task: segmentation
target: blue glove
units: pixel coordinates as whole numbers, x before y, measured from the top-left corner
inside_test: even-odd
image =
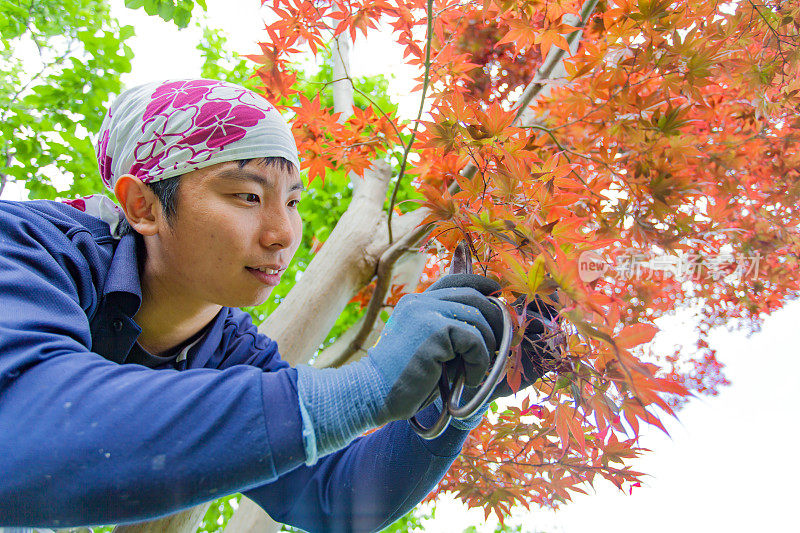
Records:
[[[298,390],[303,421],[307,464],[313,464],[318,457],[340,449],[366,430],[394,420],[404,420],[414,415],[437,386],[443,363],[463,361],[467,386],[478,386],[483,379],[490,364],[490,353],[494,353],[502,324],[502,312],[482,294],[483,290],[491,292],[500,286],[486,278],[471,275],[462,279],[461,287],[444,283],[433,286],[423,293],[407,295],[400,300],[379,339],[365,358],[340,368],[330,369],[316,369],[306,365],[298,365]],[[478,289],[464,285],[467,281]]]
[[[557,310],[542,298],[538,296],[526,306],[524,296],[517,299],[512,305],[518,314],[524,315],[525,331],[521,344],[522,352],[522,373],[519,391],[529,387],[546,373],[556,368],[559,345],[565,343],[565,338],[559,327]],[[474,415],[466,419],[453,419],[450,424],[458,429],[471,430],[478,426],[490,404],[499,398],[515,394],[504,378],[496,387],[483,407]],[[459,405],[465,405],[477,392],[478,388],[466,387]],[[466,274],[458,274],[442,279],[443,284],[465,283],[457,278]],[[441,413],[442,400],[438,397],[434,403]],[[553,302],[558,302],[557,292],[548,296]],[[430,288],[437,287],[438,282]],[[497,339],[501,338],[497,332]]]
[[[522,357],[522,372],[519,390],[523,390],[533,384],[547,372],[555,370],[558,364],[559,346],[565,343],[566,339],[559,325],[558,311],[539,296],[525,306],[525,296],[517,299],[511,306],[519,313],[525,316],[525,332],[521,343]],[[496,388],[490,397],[490,402],[502,397],[514,395],[505,378]],[[554,292],[548,298],[558,304],[558,294]]]

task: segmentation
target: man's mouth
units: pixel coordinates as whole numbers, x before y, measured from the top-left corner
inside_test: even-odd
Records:
[[[285,269],[285,267],[275,266],[266,266],[262,267],[246,267],[246,270],[252,274],[255,278],[265,285],[276,286],[280,281],[281,274]]]
[[[247,267],[250,268],[263,272],[269,275],[272,275],[277,274],[283,270],[278,268],[260,267]]]

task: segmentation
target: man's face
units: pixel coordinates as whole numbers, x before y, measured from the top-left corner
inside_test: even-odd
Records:
[[[238,161],[222,163],[182,175],[177,197],[177,211],[166,231],[160,232],[152,247],[148,244],[148,263],[153,259],[157,263],[148,265],[166,276],[170,292],[177,288],[182,296],[205,303],[234,307],[258,305],[265,301],[287,267],[299,245],[302,232],[302,222],[297,207],[303,187],[297,171],[288,172],[274,164],[266,165],[255,159],[240,169]]]

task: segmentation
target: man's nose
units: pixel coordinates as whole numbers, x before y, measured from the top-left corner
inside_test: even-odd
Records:
[[[296,238],[296,229],[292,223],[291,216],[285,209],[267,209],[263,216],[260,238],[261,244],[265,247],[272,247],[287,248],[291,246]]]

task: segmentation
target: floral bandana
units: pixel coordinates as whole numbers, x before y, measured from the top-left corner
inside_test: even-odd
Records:
[[[112,191],[120,175],[131,174],[148,184],[216,164],[234,160],[281,156],[300,168],[296,145],[290,128],[277,110],[263,98],[251,91],[227,82],[200,80],[178,80],[146,84],[125,91],[113,102],[102,124],[96,149],[101,177],[107,188]],[[114,235],[121,211],[111,200],[98,194],[86,198],[68,201],[70,205],[108,222]]]

